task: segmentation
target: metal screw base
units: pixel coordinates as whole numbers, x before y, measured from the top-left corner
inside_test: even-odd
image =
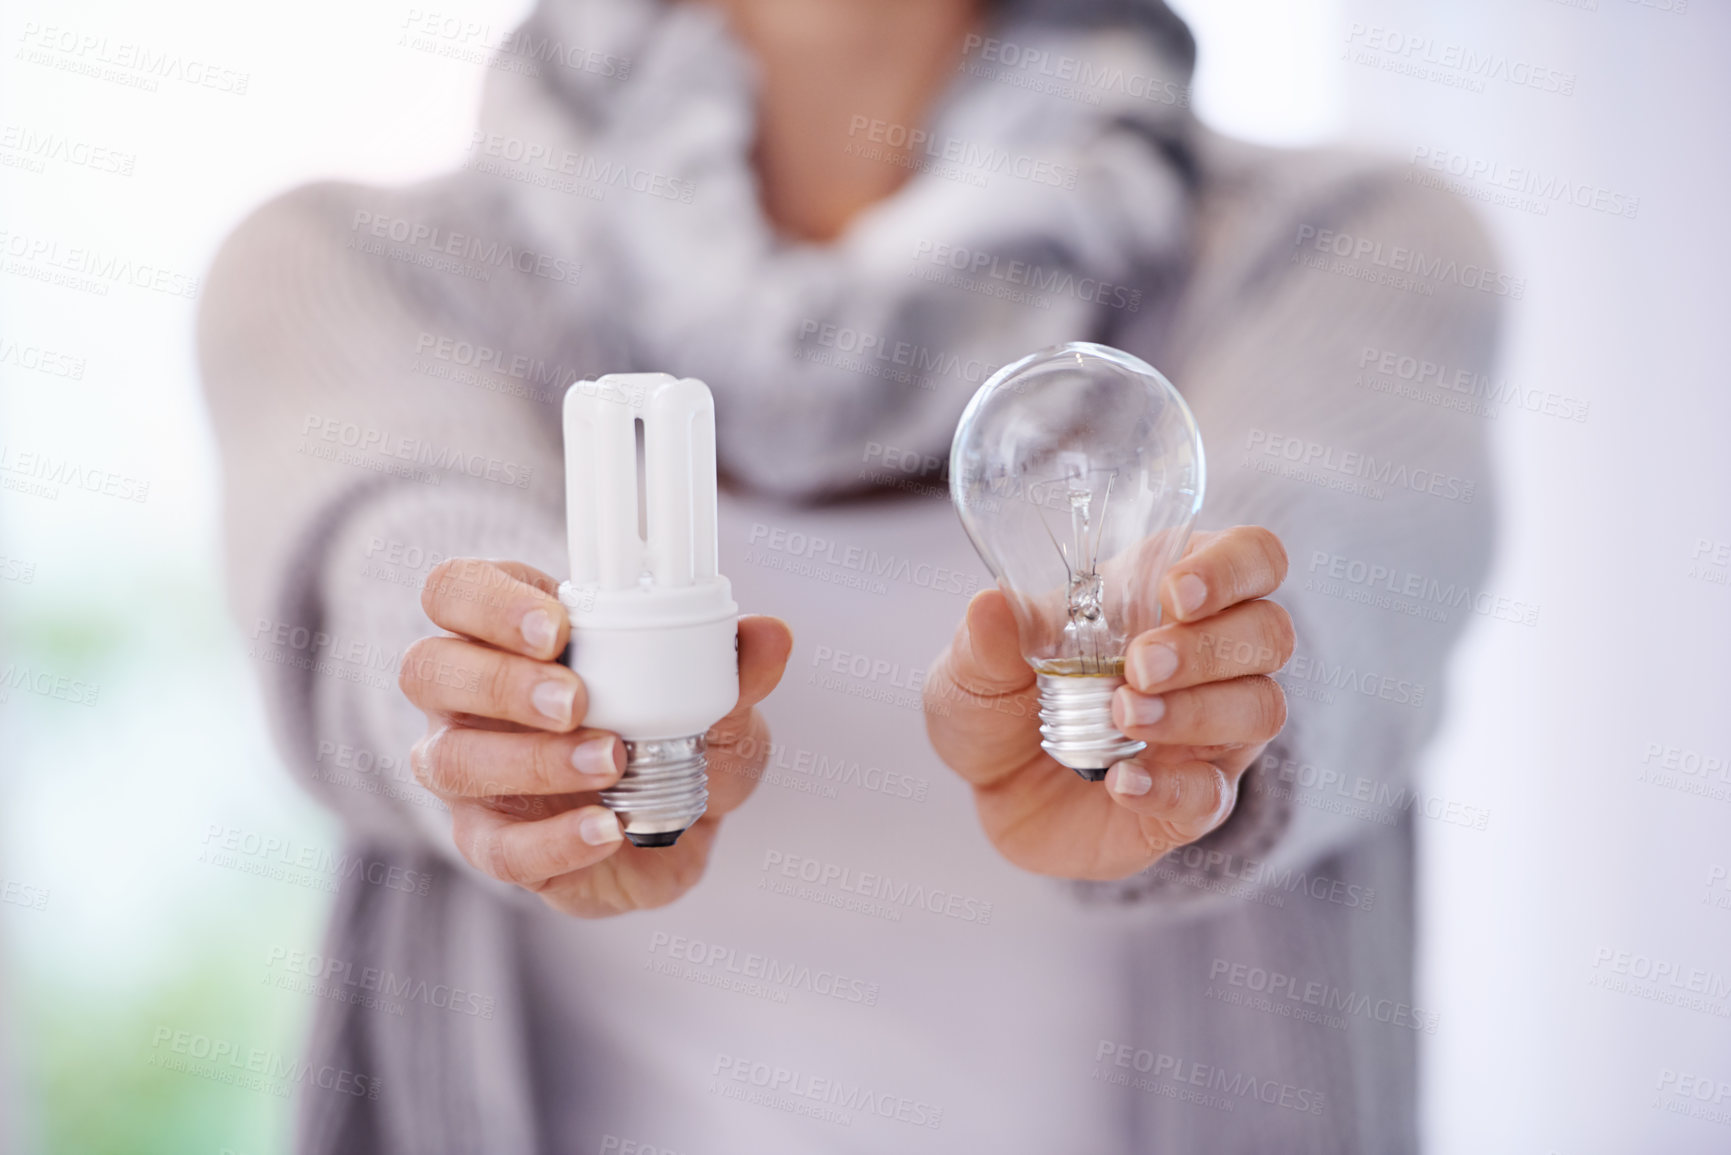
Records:
[[[679,836],[705,813],[708,797],[704,735],[683,738],[625,741],[627,760],[621,779],[613,788],[600,792],[602,801],[619,816],[626,838],[637,847],[664,847],[673,845]]]
[[[1147,744],[1124,736],[1111,722],[1111,701],[1114,690],[1125,682],[1121,676],[1091,675],[1080,676],[1039,673],[1038,678],[1042,747],[1058,762],[1073,769],[1087,781],[1101,781],[1112,764],[1141,752]]]

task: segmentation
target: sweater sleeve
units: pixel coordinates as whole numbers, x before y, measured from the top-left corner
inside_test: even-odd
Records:
[[[359,834],[388,843],[420,843],[453,858],[447,809],[415,781],[406,756],[426,724],[397,688],[398,664],[407,645],[434,630],[420,607],[420,588],[436,561],[449,556],[509,557],[562,572],[557,402],[563,386],[585,369],[567,356],[484,324],[487,316],[534,316],[538,296],[580,317],[582,308],[501,261],[431,258],[441,235],[478,236],[452,198],[324,185],[294,191],[256,211],[226,242],[213,265],[198,328],[202,377],[221,452],[230,600],[258,674],[278,745],[291,772]],[[443,245],[485,254],[487,246]]]
[[[1396,825],[1419,801],[1413,764],[1444,713],[1448,654],[1482,606],[1493,537],[1493,490],[1484,417],[1461,405],[1457,382],[1490,372],[1502,295],[1520,291],[1520,282],[1499,274],[1484,231],[1457,201],[1366,166],[1322,182],[1266,165],[1260,176],[1231,179],[1208,201],[1195,280],[1179,318],[1169,362],[1204,431],[1208,462],[1207,493],[1199,529],[1258,523],[1278,532],[1290,552],[1290,577],[1276,597],[1294,617],[1297,651],[1279,676],[1290,706],[1285,730],[1242,778],[1237,808],[1222,828],[1121,884],[1083,887],[1087,897],[1124,899],[1190,910],[1262,887],[1315,886],[1310,870],[1333,851]],[[1376,896],[1357,893],[1347,898],[1370,907]]]

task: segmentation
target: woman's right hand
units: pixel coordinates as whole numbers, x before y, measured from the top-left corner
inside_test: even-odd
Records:
[[[767,725],[754,708],[779,682],[791,649],[791,632],[776,618],[749,616],[738,621],[740,699],[732,712],[708,731],[709,797],[708,812],[669,848],[638,848],[625,843],[617,820],[595,793],[616,782],[624,765],[624,744],[616,734],[582,726],[588,700],[581,679],[559,661],[570,627],[553,578],[522,563],[463,558],[445,561],[432,571],[422,592],[422,604],[432,623],[450,633],[420,639],[405,652],[398,681],[404,693],[428,717],[428,731],[411,752],[417,780],[451,807],[454,845],[477,870],[537,894],[555,909],[581,917],[598,917],[667,904],[692,887],[702,875],[721,817],[744,801],[756,784],[768,753]]]

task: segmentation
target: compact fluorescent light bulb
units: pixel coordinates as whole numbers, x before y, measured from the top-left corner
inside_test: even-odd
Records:
[[[563,409],[570,578],[558,591],[572,625],[568,664],[584,680],[588,697],[587,726],[615,731],[626,741],[627,765],[621,780],[601,798],[620,817],[626,837],[636,846],[669,846],[703,814],[707,804],[705,733],[737,704],[737,610],[728,580],[718,573],[716,465],[713,400],[704,382],[651,373],[609,375],[571,385]]]
[[[1193,416],[1176,389],[1153,367],[1126,352],[1097,344],[1072,343],[1042,350],[1001,368],[977,391],[957,425],[950,463],[951,497],[971,541],[1006,593],[1017,623],[1021,652],[1037,673],[1043,749],[1090,781],[1102,780],[1111,765],[1145,748],[1113,727],[1109,708],[1115,689],[1123,683],[1125,646],[1132,637],[1161,623],[1157,584],[1183,552],[1204,494],[1204,448]]]

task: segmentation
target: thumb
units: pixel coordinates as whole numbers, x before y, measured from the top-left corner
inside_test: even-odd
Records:
[[[1035,673],[1021,655],[1017,625],[1007,597],[1000,589],[993,588],[980,591],[970,602],[950,651],[949,674],[960,690],[982,697],[993,697],[1020,692],[1034,683]]]

